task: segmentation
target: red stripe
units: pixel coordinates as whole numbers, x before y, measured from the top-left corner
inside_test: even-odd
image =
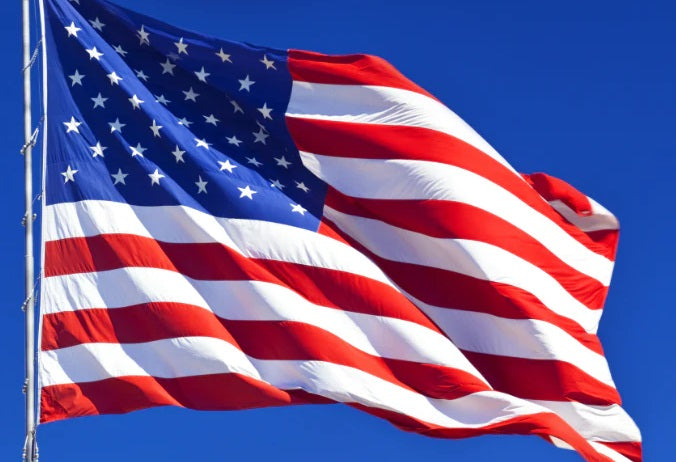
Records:
[[[587,196],[580,192],[569,184],[562,180],[543,173],[534,173],[529,175],[522,174],[522,176],[545,200],[549,201],[560,200],[570,208],[577,214],[583,216],[588,216],[592,214],[592,206]]]
[[[598,281],[580,272],[563,262],[546,247],[519,228],[500,218],[482,209],[459,202],[432,200],[386,200],[355,198],[344,195],[333,188],[329,187],[325,202],[329,207],[350,215],[379,220],[393,226],[437,238],[466,239],[484,242],[501,248],[529,262],[549,274],[570,294],[580,302],[591,309],[602,309],[608,289]]]
[[[538,193],[524,181],[496,160],[467,143],[454,137],[434,130],[417,127],[353,123],[286,117],[287,126],[299,150],[322,155],[344,158],[395,159],[417,160],[437,162],[455,166],[475,173],[502,187],[551,220],[590,250],[608,258],[613,258],[615,249],[591,239],[583,232],[568,222],[541,198]]]
[[[602,444],[617,452],[621,454],[629,459],[634,462],[642,462],[642,442],[603,442],[599,441],[596,443]]]
[[[289,50],[288,61],[288,67],[294,81],[300,81],[324,84],[355,85],[373,85],[397,88],[415,92],[434,98],[431,94],[412,82],[385,60],[375,56],[362,54],[344,55],[325,55],[320,53],[297,50]]]
[[[326,307],[405,320],[421,325],[436,332],[442,332],[402,294],[384,283],[346,272],[279,261],[247,258],[220,243],[167,243],[136,235],[120,234],[106,234],[82,238],[70,238],[45,243],[45,277],[110,270],[127,267],[145,267],[171,270],[197,280],[253,280],[273,283],[292,289],[310,302]]]
[[[453,399],[473,392],[491,389],[486,384],[467,372],[446,366],[420,363],[371,355],[356,348],[335,335],[315,326],[293,321],[257,321],[227,320],[199,307],[175,303],[151,303],[127,307],[111,309],[92,309],[54,313],[43,316],[42,351],[51,350],[86,343],[141,343],[180,337],[207,337],[221,339],[240,349],[248,356],[264,360],[312,360],[329,362],[359,369],[382,379],[433,398]]]
[[[369,250],[340,230],[335,224],[324,218],[318,232],[332,237],[338,235],[341,240],[354,247],[374,261],[402,290],[423,302],[437,307],[484,313],[509,319],[532,319],[544,321],[561,328],[583,345],[596,353],[603,354],[601,343],[596,335],[588,333],[576,322],[552,311],[533,295],[519,288],[507,284],[480,279],[454,272],[436,268],[384,259]]]

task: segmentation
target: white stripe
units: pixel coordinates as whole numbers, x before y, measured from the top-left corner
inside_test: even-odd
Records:
[[[83,344],[61,349],[41,352],[43,386],[96,381],[113,377],[136,376],[147,376],[167,378],[234,372],[261,380],[281,389],[301,389],[339,402],[358,403],[368,406],[398,412],[431,424],[452,428],[474,428],[497,423],[513,417],[549,411],[535,404],[497,392],[479,392],[452,400],[432,399],[354,368],[321,361],[277,360],[261,360],[249,357],[230,344],[218,339],[199,337],[184,337],[137,344]]]
[[[453,136],[473,146],[499,162],[511,171],[518,175],[502,156],[471,127],[445,105],[427,96],[412,91],[388,87],[375,86],[321,84],[294,81],[286,116],[361,123],[409,126],[427,128]]]
[[[313,304],[288,288],[268,282],[254,281],[202,281],[189,278],[173,271],[151,268],[128,267],[115,270],[50,277],[43,280],[43,314],[92,308],[113,309],[153,302],[174,302],[198,306],[228,320],[277,321],[293,321],[315,326],[338,337],[358,349],[372,355],[421,363],[439,364],[463,370],[486,382],[481,375],[446,337],[418,324],[399,319],[352,312]],[[121,287],[134,289],[120,290]]]
[[[615,462],[632,462],[630,458],[625,457],[616,451],[602,444],[593,441],[589,441],[590,445],[598,452],[608,457]]]
[[[591,198],[587,197],[592,206],[592,213],[587,216],[581,216],[576,213],[561,200],[550,201],[549,204],[569,222],[584,232],[590,232],[602,230],[615,230],[619,228],[619,222],[613,214]]]
[[[543,321],[528,319],[510,319],[482,313],[435,307],[415,299],[416,304],[445,332],[457,347],[463,350],[494,355],[539,360],[557,360],[571,363],[590,376],[610,386],[615,387],[605,358],[589,349],[558,327]]]
[[[536,239],[567,264],[607,286],[610,280],[613,264],[609,259],[590,250],[549,219],[526,204],[512,193],[479,175],[452,165],[418,160],[393,160],[341,158],[301,152],[304,165],[320,178],[345,195],[360,198],[377,199],[430,200],[444,200],[464,203],[484,210],[510,223]]]
[[[521,258],[496,246],[478,241],[455,239],[436,238],[396,227],[377,220],[345,214],[325,206],[324,215],[349,235],[374,253],[389,260],[433,267],[464,274],[478,279],[512,285],[532,294],[554,312],[577,322],[588,332],[596,331],[602,311],[589,309],[570,294],[551,276],[536,266]]]
[[[355,249],[334,239],[308,230],[271,222],[241,219],[218,218],[185,206],[167,206],[145,207],[109,201],[88,200],[74,203],[61,203],[46,207],[44,219],[44,241],[118,233],[138,235],[170,243],[220,243],[247,257],[295,263],[357,274],[393,286],[388,277],[371,261]]]

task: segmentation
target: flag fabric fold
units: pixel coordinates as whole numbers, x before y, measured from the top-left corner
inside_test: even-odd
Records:
[[[380,58],[366,55],[330,56],[304,51],[285,51],[222,40],[183,30],[100,0],[45,0],[49,128],[44,172],[43,247],[39,368],[41,422],[169,405],[212,410],[318,403],[344,403],[385,419],[402,429],[437,437],[456,438],[495,433],[532,434],[577,451],[589,461],[641,461],[640,432],[623,408],[596,333],[612,274],[619,223],[605,208],[563,181],[545,174],[520,175],[479,135],[447,107]]]

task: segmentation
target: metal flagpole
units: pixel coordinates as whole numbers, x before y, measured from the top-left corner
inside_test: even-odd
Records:
[[[33,244],[32,175],[32,147],[33,141],[31,111],[31,71],[30,36],[30,11],[29,0],[22,0],[23,30],[23,66],[24,110],[24,146],[22,150],[24,155],[25,201],[25,213],[24,217],[25,233],[25,293],[26,297],[24,305],[25,317],[25,381],[24,385],[25,395],[25,444],[23,454],[24,462],[30,462],[34,461],[35,427],[34,343],[34,267]]]

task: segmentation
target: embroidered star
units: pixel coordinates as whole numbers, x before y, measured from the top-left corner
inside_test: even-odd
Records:
[[[253,198],[253,194],[257,194],[257,191],[250,189],[249,185],[248,185],[244,188],[242,188],[238,187],[237,189],[241,192],[240,197],[240,198],[247,197],[252,200]]]
[[[240,105],[236,102],[237,101],[232,100],[230,102],[233,106],[234,110],[233,113],[235,113],[239,112],[243,114],[244,112]]]
[[[199,80],[205,83],[207,82],[206,79],[206,77],[210,76],[211,74],[206,72],[204,67],[202,67],[200,71],[196,71],[194,72],[198,79]]]
[[[189,128],[190,126],[193,122],[189,121],[184,117],[184,118],[178,120],[178,124],[181,125],[183,125]]]
[[[125,124],[120,123],[119,118],[117,118],[116,121],[108,123],[111,127],[111,133],[115,132],[116,131],[122,132],[122,128],[127,125]]]
[[[71,87],[75,86],[76,84],[82,86],[82,79],[86,76],[78,73],[80,72],[76,69],[75,73],[72,75],[67,76],[71,79]]]
[[[70,181],[74,182],[74,175],[79,171],[77,170],[73,170],[69,164],[66,171],[65,172],[61,172],[61,175],[63,175],[65,179],[64,184],[69,182]]]
[[[296,204],[290,203],[290,204],[292,208],[292,213],[295,212],[299,213],[299,214],[304,216],[304,214],[307,210],[300,205],[301,204]]]
[[[95,46],[90,49],[86,49],[85,51],[89,54],[90,60],[93,59],[97,59],[95,60],[99,61],[101,56],[103,56],[103,53],[99,52]]]
[[[273,180],[270,186],[273,187],[275,187],[281,190],[285,187],[278,179],[274,180]]]
[[[255,157],[250,157],[252,158],[245,157],[247,161],[247,163],[252,164],[256,167],[263,165],[262,163],[258,161]]]
[[[66,26],[65,29],[66,29],[68,33],[68,37],[75,36],[73,37],[77,37],[77,32],[81,30],[81,29],[75,26],[74,22],[71,22],[70,26]]]
[[[306,193],[309,192],[309,188],[303,183],[305,182],[298,182],[296,181],[297,188],[302,190]]]
[[[69,122],[63,122],[67,129],[66,133],[74,132],[79,133],[78,127],[81,125],[81,122],[76,121],[73,116]]]
[[[122,80],[123,80],[123,78],[117,75],[115,71],[111,72],[113,73],[107,74],[107,76],[110,80],[111,85],[119,85],[119,81]]]
[[[170,103],[171,101],[165,98],[163,94],[162,94],[158,96],[156,94],[156,102],[166,105]]]
[[[91,99],[94,103],[93,109],[94,108],[99,107],[105,108],[105,101],[109,100],[106,98],[102,97],[101,93],[99,92],[96,98],[91,98]]]
[[[136,75],[137,77],[145,82],[147,82],[149,78],[144,72],[143,70],[135,70]]]
[[[251,85],[255,84],[255,81],[251,81],[248,74],[247,74],[245,78],[237,81],[241,84],[240,85],[239,91],[245,90],[250,93],[250,89]]]
[[[177,144],[175,150],[171,153],[174,155],[176,159],[176,163],[182,162],[185,163],[185,161],[183,158],[184,153],[185,155],[185,151],[180,150],[178,145]]]
[[[159,130],[164,127],[163,126],[157,125],[156,121],[153,118],[153,122],[151,126],[149,127],[152,132],[154,137],[160,137],[160,133]]]
[[[140,143],[138,143],[137,146],[129,146],[131,150],[132,154],[132,158],[133,157],[137,156],[144,157],[143,154],[147,149],[147,148],[142,147]]]
[[[199,194],[203,192],[206,194],[207,194],[206,185],[209,183],[201,178],[201,176],[198,176],[198,181],[194,183],[196,184],[198,188],[198,192],[197,193]]]
[[[205,123],[211,124],[215,126],[216,126],[219,121],[212,113],[211,115],[207,116],[203,116],[205,119]]]
[[[170,75],[174,75],[174,74],[173,70],[176,66],[167,58],[165,62],[159,64],[161,65],[163,69],[162,74],[169,73]]]
[[[151,186],[155,184],[160,185],[160,179],[165,177],[165,176],[159,173],[158,169],[154,169],[156,170],[151,174],[147,174],[151,179]]]
[[[228,170],[229,173],[232,173],[233,169],[238,167],[237,166],[233,164],[228,160],[224,161],[226,162],[220,161],[217,162],[220,164],[220,170],[218,171]]]
[[[128,53],[128,52],[124,50],[120,45],[114,47],[114,51],[115,51],[119,54],[124,58]]]
[[[238,139],[234,134],[232,137],[226,137],[226,140],[227,138],[229,144],[232,144],[238,147],[242,142],[242,141]]]
[[[272,120],[270,113],[273,109],[267,107],[267,103],[264,103],[263,107],[256,109],[263,115],[264,119],[268,119]]]
[[[135,94],[130,98],[128,99],[132,105],[133,109],[139,109],[141,104],[145,102],[144,101],[138,98],[136,94]]]
[[[202,147],[208,150],[210,145],[210,143],[208,143],[204,140],[195,138],[196,143],[196,147]]]
[[[137,37],[138,37],[140,41],[139,45],[148,45],[150,44],[149,37],[149,33],[145,31],[144,26],[145,25],[142,25],[140,30],[137,31]]]
[[[174,42],[175,46],[176,46],[178,51],[177,51],[179,55],[182,53],[188,55],[187,48],[188,46],[189,45],[183,42],[183,37],[181,37],[178,42]]]
[[[266,133],[265,133],[264,129],[261,127],[258,132],[253,133],[253,134],[255,138],[254,143],[260,142],[261,143],[265,145],[266,143],[266,139],[270,136]]]
[[[263,59],[259,60],[261,62],[265,65],[266,69],[267,70],[271,69],[275,69],[276,71],[276,67],[274,65],[274,61],[268,59],[266,55],[264,55]]]
[[[184,94],[185,95],[185,99],[183,100],[190,100],[194,102],[196,102],[196,99],[199,94],[195,92],[194,92],[192,87],[189,87],[191,88],[187,91],[182,91]]]
[[[89,20],[90,23],[94,29],[96,29],[101,32],[103,31],[103,27],[106,25],[100,21],[98,17],[97,17],[93,20]]]
[[[118,168],[118,172],[115,174],[111,174],[111,175],[115,180],[114,185],[116,185],[120,183],[126,186],[125,179],[128,175],[128,174],[123,173],[120,168]]]
[[[277,162],[277,166],[281,166],[287,169],[289,168],[287,167],[293,163],[287,161],[285,158],[285,156],[281,156],[280,158],[275,158],[273,159]]]
[[[221,48],[219,52],[215,53],[222,61],[223,63],[227,61],[228,62],[232,63],[231,59],[230,61],[230,56],[232,55],[224,53],[223,49]]]
[[[90,149],[92,149],[93,153],[92,157],[96,158],[97,156],[104,157],[104,155],[103,151],[107,149],[107,147],[103,146],[97,141],[96,145],[95,146],[91,146]]]

